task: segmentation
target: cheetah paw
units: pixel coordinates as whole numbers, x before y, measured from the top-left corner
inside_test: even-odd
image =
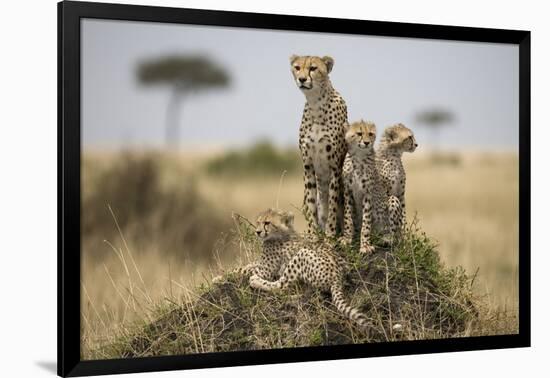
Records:
[[[212,283],[215,284],[221,283],[224,279],[225,278],[221,275],[219,275],[213,278],[212,279]]]
[[[366,245],[362,245],[360,248],[360,253],[366,255],[368,255],[372,253],[376,249],[372,246],[367,244]]]
[[[386,235],[382,237],[381,241],[381,245],[385,247],[391,247],[395,245],[397,241],[395,236],[390,235]]]
[[[263,287],[261,280],[258,276],[254,275],[252,275],[249,279],[249,285],[253,288],[260,289],[264,288]]]
[[[338,241],[339,243],[344,246],[348,246],[352,244],[352,239],[348,237],[343,236],[338,239]]]

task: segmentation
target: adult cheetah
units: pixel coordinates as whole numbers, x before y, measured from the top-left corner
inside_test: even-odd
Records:
[[[304,202],[309,233],[319,229],[329,236],[335,236],[338,230],[338,220],[342,193],[341,182],[341,172],[346,152],[344,137],[347,120],[347,107],[345,102],[338,92],[334,89],[329,78],[329,74],[334,66],[334,61],[331,57],[305,56],[292,55],[290,59],[292,73],[298,87],[306,98],[299,134],[299,146],[302,158],[304,173]]]

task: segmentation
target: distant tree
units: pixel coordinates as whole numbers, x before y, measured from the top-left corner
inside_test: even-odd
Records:
[[[142,62],[138,66],[137,73],[138,81],[144,85],[168,85],[172,91],[166,114],[166,126],[165,134],[166,144],[174,146],[178,144],[179,140],[179,124],[182,104],[188,95],[204,90],[215,88],[222,88],[227,86],[231,80],[225,69],[206,58],[201,56],[168,56]]]
[[[444,109],[436,108],[432,108],[434,109],[429,109],[419,112],[416,117],[416,121],[430,130],[432,134],[432,142],[434,145],[436,149],[439,142],[439,135],[441,128],[445,126],[449,126],[454,120],[454,116],[451,112]]]

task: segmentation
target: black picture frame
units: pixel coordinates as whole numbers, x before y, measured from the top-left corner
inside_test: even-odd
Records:
[[[159,371],[182,369],[343,359],[367,357],[522,347],[530,346],[531,325],[530,320],[530,60],[530,31],[524,31],[372,21],[367,21],[234,12],[161,7],[63,1],[58,4],[58,375],[63,376],[74,376]],[[329,346],[198,354],[192,355],[88,361],[80,360],[80,159],[81,149],[80,109],[80,26],[82,18],[142,21],[300,31],[340,33],[366,35],[518,44],[519,50],[519,248],[519,333],[514,335],[489,336],[417,341],[406,341],[370,344]]]

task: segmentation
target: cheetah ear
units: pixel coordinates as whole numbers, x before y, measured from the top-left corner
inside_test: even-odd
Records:
[[[327,68],[327,73],[329,73],[331,72],[334,65],[334,60],[332,57],[328,56],[324,56],[322,59],[322,60],[325,64]]]
[[[343,125],[344,129],[344,134],[345,134],[349,131],[350,127],[350,126],[349,122],[345,122]]]
[[[390,128],[385,131],[386,136],[392,141],[393,141],[397,138],[397,134],[395,130],[391,128]]]
[[[294,61],[298,59],[299,57],[300,56],[294,54],[290,56],[290,62],[291,64],[295,62]]]
[[[283,221],[287,226],[288,227],[293,227],[294,215],[292,212],[285,212],[282,219]]]

